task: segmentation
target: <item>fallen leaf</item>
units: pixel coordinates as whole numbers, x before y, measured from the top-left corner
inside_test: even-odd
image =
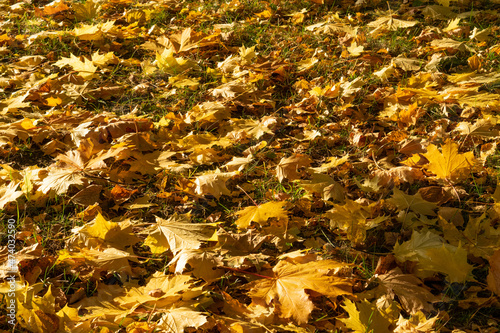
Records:
[[[300,173],[299,175],[298,169],[303,167],[307,167],[311,164],[312,160],[308,156],[301,154],[296,154],[286,158],[282,158],[276,168],[276,175],[279,181],[283,182],[284,179],[288,179],[290,181],[300,178]]]
[[[252,222],[256,222],[262,226],[266,223],[269,218],[274,218],[288,220],[287,211],[282,208],[287,202],[281,201],[279,202],[268,202],[260,205],[247,207],[235,213],[240,217],[235,222],[239,229],[248,228]]]
[[[442,147],[442,152],[440,152],[436,146],[432,144],[427,147],[427,153],[422,155],[430,161],[426,168],[427,169],[435,174],[437,178],[455,182],[467,178],[472,170],[475,168],[476,160],[474,157],[473,152],[469,152],[462,154],[458,152],[458,144],[454,143],[449,138]]]
[[[331,260],[323,260],[301,264],[292,264],[283,260],[278,263],[272,270],[273,275],[250,283],[246,287],[250,289],[249,294],[254,303],[269,305],[274,302],[279,309],[280,313],[283,318],[292,318],[299,324],[306,323],[314,307],[313,303],[304,290],[312,290],[328,297],[335,297],[339,295],[347,295],[351,294],[351,282],[344,278],[331,274],[347,265]]]
[[[411,314],[415,314],[422,310],[429,312],[433,309],[432,303],[441,301],[441,298],[434,295],[425,287],[420,279],[411,274],[403,274],[399,268],[395,268],[387,273],[377,276],[377,281],[379,284],[375,289],[364,292],[371,297],[378,298],[385,295],[393,299],[397,296],[404,310]]]
[[[367,301],[363,301],[355,303],[347,299],[345,299],[343,307],[349,315],[349,318],[339,318],[347,327],[357,333],[374,332],[379,332],[383,333],[388,332],[393,332],[388,328],[392,323],[391,319],[384,311],[377,308],[376,305],[372,304]]]
[[[226,181],[228,180],[237,174],[237,172],[231,172],[223,173],[218,170],[214,173],[209,173],[196,177],[194,182],[196,186],[195,193],[202,195],[212,195],[218,199],[223,195],[230,195],[231,193],[226,186]]]
[[[173,215],[167,220],[157,217],[156,218],[156,226],[153,227],[148,237],[145,239],[144,244],[149,246],[153,253],[160,253],[171,250],[175,255],[183,249],[199,249],[203,241],[213,240],[217,240],[214,235],[216,223],[192,223],[189,216],[183,215]]]
[[[429,231],[420,233],[414,230],[410,240],[401,244],[397,243],[394,247],[393,253],[400,262],[413,261],[417,263],[417,276],[425,278],[433,275],[438,272],[445,274],[449,282],[457,282],[462,283],[470,279],[473,266],[467,263],[467,253],[461,246],[457,247],[451,245],[444,242],[441,237]]]

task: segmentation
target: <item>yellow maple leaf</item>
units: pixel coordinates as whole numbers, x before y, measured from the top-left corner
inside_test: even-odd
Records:
[[[0,209],[3,209],[9,202],[16,201],[22,194],[23,196],[23,191],[17,191],[18,185],[19,187],[19,183],[14,181],[10,181],[9,185],[2,185],[0,188]]]
[[[73,11],[74,10],[75,14],[75,18],[78,20],[90,20],[96,17],[101,8],[100,4],[91,0],[88,0],[84,3],[73,3],[72,6]]]
[[[334,205],[334,208],[328,211],[325,216],[330,219],[330,224],[332,228],[338,228],[346,232],[347,238],[357,244],[362,243],[366,237],[366,231],[377,226],[377,225],[382,222],[387,218],[384,216],[379,216],[375,218],[372,217],[372,207],[368,206],[364,206],[352,200],[346,200],[345,205]]]
[[[198,67],[196,63],[190,60],[179,57],[178,58],[174,57],[174,49],[164,49],[161,54],[157,53],[156,58],[157,64],[160,70],[174,76],[181,74],[193,68],[197,68]]]
[[[93,64],[101,68],[105,67],[109,64],[115,64],[119,63],[119,58],[115,56],[113,52],[109,52],[101,54],[97,51],[92,54],[92,60]]]
[[[58,97],[48,97],[45,102],[47,106],[58,106],[58,105],[62,104],[62,99]]]
[[[427,147],[427,153],[423,154],[429,161],[429,163],[425,168],[434,173],[437,178],[450,181],[458,181],[467,178],[468,174],[474,169],[476,162],[473,152],[468,152],[461,155],[458,151],[458,144],[454,143],[449,138],[442,147],[442,152],[440,152],[436,146],[432,144]]]
[[[74,31],[75,36],[82,40],[99,40],[103,39],[103,34],[99,26],[97,25],[89,25],[85,24],[80,27],[75,28]]]
[[[307,322],[310,314],[315,307],[305,290],[311,290],[329,297],[336,297],[339,295],[348,295],[352,293],[352,282],[346,279],[333,274],[339,270],[349,265],[331,260],[324,260],[314,261],[302,264],[294,264],[282,259],[273,269],[272,272],[273,276],[255,281],[251,282],[246,286],[250,288],[249,294],[255,304],[259,304],[263,303],[267,305],[273,303],[279,308],[281,316],[285,318],[293,318],[297,323],[302,324]]]
[[[360,45],[358,47],[358,44],[354,41],[347,49],[347,50],[351,56],[356,57],[362,54],[364,50],[364,46]]]
[[[171,333],[177,333],[184,332],[186,327],[192,327],[197,328],[201,326],[207,322],[207,318],[205,314],[187,307],[172,307],[169,309],[162,309],[162,315],[159,321],[156,326],[157,329],[158,327],[161,331]]]
[[[115,301],[121,306],[127,308],[134,307],[140,304],[147,304],[147,306],[152,306],[161,307],[170,306],[182,298],[181,292],[193,288],[192,283],[192,278],[186,275],[165,275],[165,273],[157,271],[149,278],[145,286],[131,287],[127,289],[125,295],[115,298]],[[193,292],[193,297],[200,296]]]
[[[129,221],[119,222],[121,223],[107,221],[99,212],[92,224],[85,224],[77,233],[80,237],[89,238],[85,241],[90,242],[91,247],[100,245],[111,246],[124,250],[126,246],[131,246],[141,240],[133,234],[132,227]],[[91,239],[96,237],[96,240]]]
[[[392,300],[397,296],[400,303],[404,310],[411,314],[414,314],[421,310],[432,311],[433,307],[431,303],[440,301],[439,297],[434,295],[424,286],[422,281],[413,274],[403,274],[400,268],[396,268],[384,274],[380,275],[376,278],[379,285],[375,288],[363,293],[363,298],[373,298],[377,299],[381,297]]]
[[[270,218],[274,217],[280,219],[288,220],[287,211],[282,208],[285,204],[284,200],[279,202],[268,202],[264,204],[255,206],[251,206],[247,207],[240,211],[236,213],[239,217],[235,224],[241,229],[247,228],[251,222],[255,222],[260,224],[261,226]]]
[[[298,169],[302,167],[306,167],[310,165],[312,161],[309,156],[302,154],[295,154],[287,158],[282,158],[276,168],[276,176],[281,183],[286,177],[289,181],[294,180],[300,178],[300,173],[299,175]]]
[[[428,319],[426,315],[423,312],[419,311],[416,313],[411,315],[410,319],[406,319],[401,315],[396,323],[397,327],[392,331],[396,333],[417,332],[430,332],[435,331],[431,328],[433,328],[436,322],[441,316],[437,315]]]
[[[311,180],[302,180],[298,182],[307,192],[312,193],[316,193],[321,194],[323,200],[326,201],[332,198],[337,201],[342,201],[344,198],[344,191],[342,186],[331,178],[329,175],[321,173],[313,173]]]
[[[153,230],[143,243],[148,245],[153,253],[161,253],[170,249],[175,254],[176,254],[183,249],[198,249],[201,245],[201,241],[217,240],[214,236],[216,223],[191,223],[189,215],[186,214],[182,215],[174,215],[167,220],[157,217],[156,218],[157,225],[153,227]]]
[[[28,286],[27,285],[24,293],[26,298],[22,297],[19,298],[17,304],[17,310],[16,317],[21,327],[25,328],[32,332],[56,332],[59,327],[59,318],[56,314],[55,307],[55,298],[52,293],[50,284],[48,290],[43,297],[39,297],[34,294],[33,289]],[[33,298],[27,298],[31,296]]]
[[[391,332],[388,327],[392,324],[392,319],[388,313],[391,309],[391,307],[385,309],[379,309],[376,304],[373,304],[365,300],[355,303],[347,299],[346,298],[343,308],[349,313],[349,318],[340,318],[338,319],[345,323],[347,327],[357,333],[374,332],[380,333]]]
[[[92,79],[95,75],[97,68],[92,61],[84,57],[82,62],[78,56],[77,58],[74,54],[70,54],[70,58],[63,57],[61,60],[57,61],[54,65],[62,68],[67,65],[71,66],[81,77],[87,80]]]
[[[216,198],[219,199],[221,195],[231,195],[231,193],[226,186],[225,182],[238,173],[236,172],[230,172],[222,173],[217,169],[215,173],[209,173],[196,177],[194,182],[196,186],[195,193],[202,195],[206,195],[207,194],[212,195]]]
[[[212,252],[201,249],[183,249],[170,261],[169,266],[175,263],[175,274],[181,274],[185,271],[187,263],[192,269],[192,274],[196,277],[202,279],[207,282],[212,282],[216,280],[224,274],[223,270],[216,267],[223,265],[222,260]]]
[[[395,187],[393,195],[389,201],[396,205],[399,210],[402,211],[409,209],[417,213],[425,215],[434,216],[437,214],[433,210],[437,208],[437,204],[428,201],[423,199],[420,193],[416,193],[415,195],[408,195]]]
[[[467,261],[467,251],[460,246],[456,247],[444,242],[441,237],[429,231],[420,233],[414,230],[410,240],[401,244],[397,243],[394,247],[393,253],[400,263],[409,260],[417,263],[416,270],[417,276],[424,278],[431,276],[438,272],[447,275],[448,281],[462,283],[469,279],[473,268]]]

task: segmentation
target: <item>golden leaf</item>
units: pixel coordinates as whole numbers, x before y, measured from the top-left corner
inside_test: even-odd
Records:
[[[349,313],[349,318],[340,318],[338,319],[345,323],[347,327],[357,333],[375,332],[379,333],[392,332],[389,327],[392,323],[391,319],[385,311],[377,308],[376,304],[372,304],[365,300],[361,302],[354,303],[346,298],[343,308]]]
[[[422,155],[430,161],[426,168],[427,169],[435,174],[437,178],[454,182],[460,180],[467,178],[469,174],[474,168],[476,161],[473,152],[468,152],[461,155],[458,151],[458,144],[454,143],[449,138],[442,147],[442,152],[440,152],[436,146],[432,144],[427,147],[427,153]]]
[[[186,215],[174,215],[167,220],[157,217],[156,218],[156,222],[157,224],[144,242],[145,245],[148,245],[153,253],[161,253],[170,249],[175,254],[176,254],[183,249],[198,249],[201,245],[202,241],[217,240],[214,236],[216,223],[194,223],[190,222],[190,217]]]
[[[80,76],[86,80],[89,80],[95,77],[95,73],[98,67],[94,66],[92,61],[86,58],[82,58],[85,60],[80,60],[80,57],[76,57],[75,55],[71,54],[69,59],[64,57],[60,60],[53,64],[59,67],[63,67],[67,65],[72,66],[73,70],[77,71]]]
[[[133,245],[141,240],[133,234],[132,227],[129,221],[120,222],[120,223],[108,221],[99,213],[92,224],[85,224],[82,229],[78,229],[78,233],[80,237],[93,238],[97,238],[101,244],[98,245],[111,246],[125,251],[125,247]],[[96,243],[91,245],[97,245]]]
[[[84,3],[73,3],[71,8],[75,11],[75,15],[76,19],[81,20],[90,20],[96,17],[96,16],[101,8],[100,5],[92,0],[88,0]]]
[[[351,287],[352,283],[348,280],[338,276],[332,275],[332,272],[348,266],[346,264],[340,263],[333,260],[322,260],[310,262],[302,264],[294,264],[282,259],[273,269],[273,276],[251,282],[246,286],[250,289],[249,294],[255,304],[263,303],[268,305],[274,302],[279,309],[282,317],[287,318],[293,318],[297,323],[302,324],[307,322],[310,314],[315,307],[305,290],[311,290],[329,297],[335,297],[339,295],[350,295],[352,291]]]
[[[250,206],[245,208],[241,210],[236,213],[239,217],[235,224],[241,229],[247,228],[251,222],[255,222],[260,224],[262,227],[269,218],[288,219],[287,211],[282,208],[287,202],[281,201],[279,202],[269,202],[256,206]]]
[[[164,49],[161,54],[157,53],[156,58],[157,64],[160,70],[174,76],[184,73],[191,69],[199,67],[193,61],[179,57],[180,58],[174,58],[174,49]]]
[[[449,281],[462,283],[469,280],[473,267],[467,263],[467,251],[460,246],[456,247],[446,243],[437,235],[429,231],[420,233],[414,230],[410,240],[401,244],[397,243],[394,248],[394,253],[397,259],[402,262],[409,260],[417,263],[417,276],[425,278],[431,276],[437,272],[446,274]]]
[[[352,200],[346,200],[345,205],[334,205],[334,208],[328,211],[325,216],[330,219],[330,226],[333,228],[338,228],[346,232],[347,238],[357,244],[362,243],[366,237],[366,231],[377,226],[380,223],[387,218],[383,216],[372,218],[371,207],[362,205]]]
[[[181,333],[185,332],[185,328],[190,327],[197,328],[207,322],[206,316],[202,313],[186,307],[173,307],[169,309],[162,309],[162,315],[160,320],[156,326],[159,329],[163,332],[170,333]]]
[[[405,210],[410,209],[417,213],[425,215],[434,216],[437,214],[433,211],[438,207],[435,203],[430,202],[423,199],[420,193],[413,195],[408,195],[396,188],[395,187],[393,195],[389,201],[396,205],[399,210]]]
[[[209,173],[196,177],[194,182],[196,186],[195,193],[202,195],[212,195],[218,199],[223,195],[231,195],[231,193],[226,186],[225,182],[238,173],[236,172],[229,172],[223,173],[219,171],[214,173]]]
[[[308,167],[312,161],[309,156],[302,154],[296,154],[286,158],[282,158],[276,168],[276,174],[279,181],[282,182],[286,177],[289,181],[294,180],[300,178],[300,173],[299,175],[298,169],[302,167]]]

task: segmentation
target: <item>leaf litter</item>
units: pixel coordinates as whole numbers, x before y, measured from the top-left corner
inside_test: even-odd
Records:
[[[419,2],[345,1],[340,4],[329,0],[291,1],[93,1],[58,1],[50,3],[0,2],[0,116],[0,207],[3,220],[16,219],[16,330],[30,332],[410,332],[496,332],[500,315],[500,210],[498,128],[500,50],[497,1],[427,1]],[[9,267],[7,223],[2,223],[0,254],[0,317],[6,319]],[[4,319],[0,327],[11,330]]]

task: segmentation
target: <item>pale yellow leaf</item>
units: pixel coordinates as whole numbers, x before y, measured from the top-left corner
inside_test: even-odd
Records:
[[[185,216],[179,216],[175,215],[166,220],[158,217],[156,217],[156,225],[144,242],[145,245],[148,245],[153,253],[161,253],[169,249],[175,254],[176,254],[183,249],[198,249],[201,245],[203,241],[214,240],[213,236],[216,231],[215,229],[216,224],[212,223],[194,223],[190,222],[190,218]]]

